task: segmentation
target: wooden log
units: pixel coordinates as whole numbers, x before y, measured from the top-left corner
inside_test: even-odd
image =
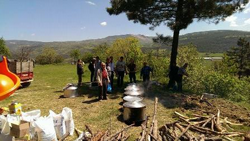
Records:
[[[229,118],[225,117],[227,118],[224,118],[225,123],[232,125],[238,126],[242,126],[244,124],[234,123],[233,123],[227,120]]]
[[[98,131],[100,132],[96,132],[98,133],[92,137],[91,140],[92,141],[100,141],[101,139],[105,134],[105,132]]]
[[[80,129],[74,128],[75,132],[78,138],[82,132],[83,131],[78,130]]]

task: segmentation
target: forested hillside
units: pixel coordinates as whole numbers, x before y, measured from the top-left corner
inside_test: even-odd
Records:
[[[129,34],[125,35],[121,35],[111,36],[105,38],[99,39],[95,39],[79,41],[52,42],[38,42],[34,41],[14,40],[7,40],[6,43],[10,50],[13,51],[20,49],[20,47],[29,47],[35,52],[32,54],[37,55],[41,51],[43,47],[51,47],[55,49],[58,53],[64,56],[68,56],[69,52],[73,49],[79,49],[82,53],[90,51],[95,47],[101,44],[105,43],[110,44],[114,41],[119,38],[125,38],[131,36],[138,38],[142,46],[143,50],[148,49],[155,49],[159,47],[159,45],[153,43],[152,38],[147,36],[141,35],[136,35]],[[222,30],[217,31],[211,31],[199,32],[191,33],[180,36],[180,45],[183,45],[191,43],[197,46],[198,52],[210,52],[214,53],[219,52],[224,52],[233,46],[237,46],[237,40],[241,37],[245,37],[250,42],[250,32],[242,31]],[[171,44],[165,45],[160,46],[160,48],[170,49]]]

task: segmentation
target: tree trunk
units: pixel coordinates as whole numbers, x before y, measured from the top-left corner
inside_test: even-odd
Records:
[[[178,3],[176,14],[175,24],[173,28],[174,32],[173,33],[172,51],[171,52],[170,67],[174,65],[172,64],[176,64],[177,54],[178,49],[179,35],[181,27],[180,22],[181,24],[181,20],[183,16],[183,8],[182,10],[183,4],[183,0],[179,0]]]
[[[173,38],[172,47],[171,53],[170,66],[173,66],[173,64],[176,64],[177,54],[178,46],[179,36],[179,32],[180,30],[179,29],[175,29],[173,34]]]

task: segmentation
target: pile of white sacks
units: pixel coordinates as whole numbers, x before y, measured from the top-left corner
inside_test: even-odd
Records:
[[[10,114],[6,116],[0,115],[0,141],[2,140],[6,141],[8,140],[12,140],[13,137],[10,136],[10,133],[11,123],[15,123],[18,124],[22,120],[26,121],[30,123],[29,135],[28,135],[30,139],[34,140],[43,141],[57,141],[57,140],[62,138],[65,134],[73,135],[74,131],[74,123],[73,119],[72,110],[69,108],[65,107],[60,114],[57,114],[50,110],[49,112],[49,116],[41,117],[41,112],[40,110],[36,110],[28,112],[24,112],[20,115],[22,116],[12,115]]]

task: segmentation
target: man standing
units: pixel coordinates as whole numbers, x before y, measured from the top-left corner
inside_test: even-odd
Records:
[[[178,69],[177,79],[176,79],[178,86],[177,92],[178,90],[178,92],[182,92],[182,85],[183,75],[189,76],[188,75],[188,73],[187,75],[186,69],[188,65],[188,63],[185,63],[183,66]]]
[[[90,78],[90,82],[93,82],[94,77],[95,65],[95,58],[93,58],[89,64],[88,67],[89,71],[90,69],[91,74]]]
[[[174,89],[175,87],[175,83],[177,80],[177,74],[179,69],[178,65],[177,67],[175,62],[171,67],[170,65],[169,75],[168,73],[169,78],[169,82],[167,86],[167,89],[172,88]]]
[[[136,64],[135,64],[133,59],[130,59],[130,64],[126,67],[128,67],[129,73],[130,83],[134,82],[135,84],[136,82],[136,74],[135,76],[136,68]]]
[[[123,86],[123,82],[124,74],[126,71],[126,66],[124,60],[123,62],[123,57],[120,57],[119,61],[116,63],[116,68],[117,82],[118,87],[121,86]]]
[[[140,76],[143,77],[143,82],[146,82],[150,80],[150,71],[152,74],[152,68],[146,65],[148,64],[145,62],[143,64],[143,69],[142,67]]]

